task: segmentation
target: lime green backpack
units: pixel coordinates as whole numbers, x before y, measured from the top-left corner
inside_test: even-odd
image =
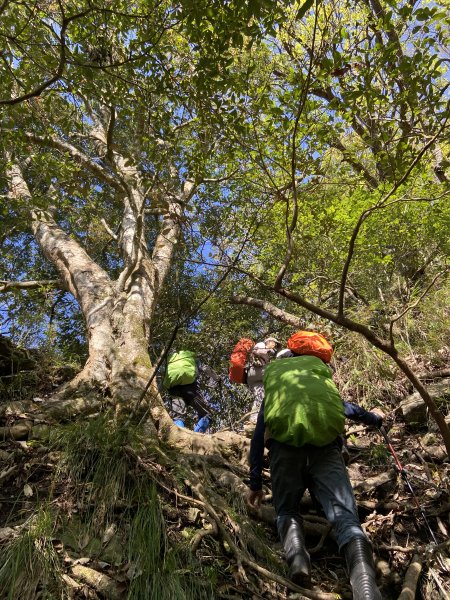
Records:
[[[197,376],[196,356],[194,352],[185,350],[172,354],[168,361],[166,373],[163,381],[163,385],[167,390],[178,385],[185,385],[193,383]]]
[[[322,446],[329,444],[344,431],[344,410],[341,397],[332,379],[330,370],[320,359],[309,355],[274,360],[266,367],[264,378],[265,401],[264,422],[275,440],[298,447],[308,444]]]

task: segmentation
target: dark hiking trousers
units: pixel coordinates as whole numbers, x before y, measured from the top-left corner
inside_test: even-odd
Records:
[[[336,441],[326,446],[321,447],[306,445],[300,448],[281,443],[272,439],[268,442],[273,499],[278,520],[286,516],[300,518],[299,507],[300,501],[307,487],[314,495],[320,503],[330,524],[334,527],[337,542],[340,549],[354,537],[366,537],[361,527],[351,486],[345,465],[342,458],[340,445]]]
[[[199,420],[203,417],[212,414],[200,391],[197,380],[190,384],[173,386],[168,390],[171,396],[180,397],[185,403],[187,405],[193,408],[197,412]]]

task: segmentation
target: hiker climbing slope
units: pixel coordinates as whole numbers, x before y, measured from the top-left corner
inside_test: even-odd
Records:
[[[275,358],[277,349],[281,346],[280,342],[274,337],[268,337],[263,342],[259,342],[255,344],[248,338],[242,338],[236,345],[230,358],[230,367],[229,374],[230,380],[236,383],[243,383],[247,385],[253,397],[253,401],[248,425],[250,425],[252,432],[256,422],[259,410],[263,401],[264,395],[263,377],[266,366],[271,360]]]
[[[250,350],[247,368],[247,384],[254,398],[251,411],[250,421],[256,423],[258,413],[264,398],[264,390],[263,381],[264,371],[268,363],[275,357],[277,348],[279,349],[280,344],[276,338],[272,337],[268,337],[262,342],[257,342],[251,351]]]
[[[172,403],[172,411],[175,424],[181,427],[185,427],[185,420],[186,406],[192,407],[197,413],[198,417],[198,421],[194,428],[195,432],[206,433],[210,423],[211,411],[200,389],[198,379],[199,371],[204,371],[208,378],[217,379],[217,375],[212,370],[198,362],[194,352],[187,350],[182,350],[171,355],[169,359],[163,385],[171,396],[175,398]]]
[[[331,359],[333,349],[324,337],[313,332],[297,332],[288,341],[289,357],[274,360],[267,366],[264,377],[265,400],[261,408],[251,445],[250,458],[250,491],[247,498],[250,505],[258,507],[263,497],[262,486],[262,468],[265,439],[269,454],[273,500],[277,517],[277,526],[290,570],[290,577],[295,583],[306,586],[310,584],[311,570],[309,554],[306,549],[299,507],[301,498],[308,487],[320,503],[329,521],[333,525],[338,545],[345,556],[354,598],[358,600],[382,600],[376,584],[371,546],[360,524],[353,492],[341,454],[341,438],[345,416],[368,425],[382,426],[382,418],[353,404],[343,402],[331,377],[331,372],[327,364]]]

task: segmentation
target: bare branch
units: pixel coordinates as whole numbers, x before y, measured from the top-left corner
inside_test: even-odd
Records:
[[[172,130],[173,134],[174,133],[186,127],[191,124],[197,120],[197,117],[194,117],[186,121],[175,126]]]
[[[59,54],[59,60],[57,68],[53,76],[42,83],[33,90],[16,98],[0,100],[0,105],[14,105],[21,102],[40,95],[43,91],[61,78],[67,61],[66,52],[66,32],[69,24],[73,21],[89,14],[94,9],[91,8],[67,18],[63,16],[59,38],[60,47]],[[0,14],[6,7],[9,0],[5,0],[0,8]]]
[[[0,292],[5,292],[12,289],[35,289],[44,287],[48,287],[55,288],[59,289],[63,287],[62,281],[57,279],[47,280],[25,281],[12,281],[0,280]]]
[[[228,175],[218,178],[202,178],[199,183],[218,183],[226,181],[232,178],[239,170],[239,168],[237,168],[234,170]]]
[[[242,304],[258,308],[266,313],[283,322],[294,327],[304,327],[304,321],[303,319],[276,307],[276,306],[266,301],[250,297],[236,295],[238,296],[232,296],[230,300],[232,304]]]
[[[292,219],[290,224],[286,223],[287,249],[284,262],[279,271],[275,280],[274,286],[275,290],[281,287],[283,278],[289,265],[293,252],[293,233],[297,225],[298,213],[298,196],[296,182],[297,158],[297,136],[300,119],[303,112],[309,91],[314,60],[314,53],[318,19],[318,0],[315,0],[314,23],[311,47],[311,52],[308,70],[305,83],[303,87],[292,134],[291,169],[291,178],[293,202],[294,204]],[[289,200],[286,207],[286,222],[289,217]]]
[[[113,137],[115,122],[116,113],[114,107],[111,107],[109,116],[109,120],[108,127],[106,135],[106,142],[107,150],[105,158],[110,162],[113,162],[113,152],[112,148],[113,142]]]
[[[89,312],[92,307],[92,302],[106,294],[111,282],[107,273],[93,261],[79,243],[59,227],[52,217],[51,212],[32,207],[32,195],[18,165],[13,162],[7,167],[7,177],[11,195],[16,198],[21,198],[28,201],[32,221],[31,225],[34,236],[44,255],[56,268],[61,278],[61,287],[69,291],[78,300],[87,319],[89,319]],[[6,158],[11,162],[11,155],[5,152]],[[85,293],[88,288],[90,293]]]
[[[344,145],[341,140],[337,139],[331,142],[331,146],[341,152],[344,160],[357,172],[363,176],[370,189],[375,189],[378,185],[378,181],[368,170],[363,164],[352,157],[348,149]]]
[[[2,14],[6,9],[11,0],[3,0],[3,1],[0,6],[0,17]]]
[[[103,219],[102,217],[101,222],[107,232],[113,240],[117,241],[118,239],[118,235],[112,231],[112,230],[109,226],[104,218]]]

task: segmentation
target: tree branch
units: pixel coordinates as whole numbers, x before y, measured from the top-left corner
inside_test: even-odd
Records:
[[[31,141],[43,147],[47,147],[56,149],[63,153],[68,153],[76,162],[80,164],[105,183],[106,183],[118,191],[123,192],[125,191],[122,183],[119,178],[107,171],[104,167],[97,163],[90,157],[68,142],[64,141],[55,135],[44,137],[39,136],[29,132],[25,132],[25,137]]]
[[[375,189],[378,185],[378,181],[375,177],[371,175],[367,168],[364,167],[364,165],[356,160],[351,156],[349,151],[339,139],[335,139],[335,140],[331,142],[331,146],[338,150],[342,153],[343,158],[355,171],[363,176],[370,189]]]
[[[3,0],[3,1],[0,6],[0,17],[4,11],[5,11],[8,5],[11,1],[12,0]]]
[[[222,177],[216,178],[204,178],[200,179],[199,184],[206,183],[218,183],[226,181],[232,178],[239,170],[239,168],[234,169],[229,175],[226,175]]]
[[[115,122],[116,115],[115,108],[111,107],[109,116],[109,120],[108,127],[106,135],[106,144],[107,150],[105,158],[112,163],[113,161],[113,151],[112,147],[113,143],[113,138]]]
[[[110,236],[113,240],[117,241],[118,240],[118,236],[109,226],[104,218],[103,219],[102,217],[101,222],[106,231]]]
[[[305,106],[309,91],[314,60],[314,54],[318,20],[318,0],[315,1],[314,22],[310,58],[305,84],[303,88],[292,134],[291,167],[291,176],[292,194],[294,206],[291,222],[286,228],[287,242],[287,249],[284,262],[279,271],[275,280],[274,288],[276,290],[281,287],[283,278],[291,260],[293,252],[293,233],[297,225],[298,213],[298,195],[296,183],[297,159],[297,136],[300,119]],[[286,211],[286,220],[288,219],[289,211],[289,202],[287,202]]]
[[[231,297],[230,301],[234,304],[241,304],[255,307],[281,321],[296,328],[300,328],[304,327],[304,321],[303,319],[276,307],[276,306],[266,301],[250,297],[237,295]]]
[[[15,98],[2,100],[0,98],[0,105],[14,105],[29,99],[40,95],[43,91],[61,78],[67,61],[66,52],[66,32],[68,27],[71,22],[90,13],[94,9],[91,8],[71,16],[67,18],[63,16],[59,38],[60,49],[59,54],[59,60],[57,68],[54,75],[39,85],[32,91]],[[9,0],[5,0],[0,8],[0,15],[6,7]],[[62,15],[64,15],[61,3],[60,5]]]
[[[11,289],[35,289],[43,287],[62,288],[63,282],[57,279],[47,280],[25,281],[12,281],[0,280],[0,292],[5,292]]]
[[[111,281],[107,273],[93,261],[77,241],[66,233],[57,225],[48,211],[37,209],[32,206],[32,195],[18,165],[14,162],[7,167],[7,176],[11,195],[16,198],[26,200],[29,204],[32,220],[32,231],[45,257],[54,265],[61,277],[61,287],[69,291],[78,301],[87,320],[89,320],[91,309],[98,304],[99,298],[105,297],[110,289]],[[6,152],[7,159],[11,162],[11,156]]]

